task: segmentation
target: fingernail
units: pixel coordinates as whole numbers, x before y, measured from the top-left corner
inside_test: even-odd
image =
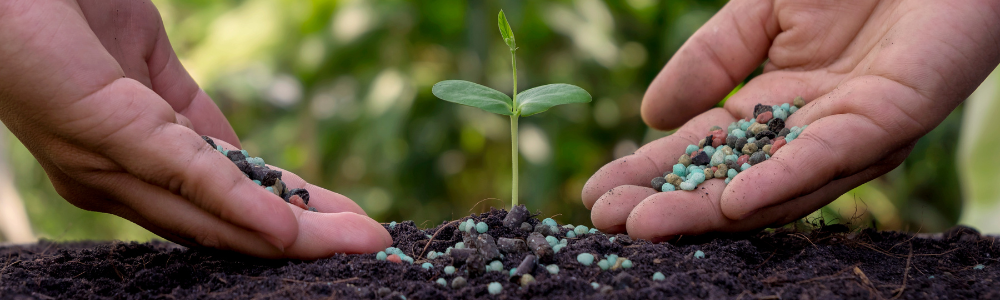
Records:
[[[284,253],[285,251],[284,247],[284,243],[280,240],[272,236],[262,232],[259,232],[258,235],[269,243],[276,247],[280,252]]]

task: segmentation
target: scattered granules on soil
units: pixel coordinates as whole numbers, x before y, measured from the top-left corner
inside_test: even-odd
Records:
[[[831,225],[803,233],[781,229],[747,234],[725,234],[697,237],[682,237],[679,241],[659,244],[596,232],[568,239],[561,251],[539,259],[527,276],[511,276],[508,269],[519,269],[530,252],[508,253],[499,260],[505,271],[486,271],[477,275],[467,273],[469,265],[457,263],[450,254],[427,260],[424,251],[445,252],[464,238],[457,225],[469,218],[489,225],[488,235],[496,238],[525,239],[530,232],[502,226],[506,211],[494,210],[422,230],[411,221],[402,222],[390,229],[396,249],[417,260],[412,264],[375,260],[376,254],[340,255],[314,261],[264,260],[216,250],[188,249],[165,242],[139,243],[103,242],[57,243],[46,241],[30,245],[0,247],[0,299],[123,298],[220,299],[250,298],[343,299],[586,299],[623,298],[804,299],[880,298],[919,299],[1000,299],[1000,247],[996,237],[982,236],[972,228],[958,227],[941,234],[914,234],[865,230],[849,231],[847,226]],[[632,261],[632,267],[603,270],[598,262],[586,267],[576,260],[581,253],[589,253],[605,261]],[[489,295],[488,284],[497,282],[503,287],[499,295]],[[550,227],[531,217],[524,221],[534,228]],[[566,235],[571,229],[556,224],[558,234]],[[451,264],[456,267],[451,275],[445,272]],[[429,261],[433,266],[427,270],[420,265]],[[652,279],[657,272],[663,275],[662,281]],[[435,237],[428,247],[429,235]]]
[[[709,129],[709,134],[696,145],[687,145],[685,153],[678,158],[678,163],[661,176],[655,177],[649,183],[657,191],[666,192],[678,190],[692,191],[704,181],[716,178],[725,178],[726,185],[740,172],[768,159],[783,146],[798,137],[807,126],[786,128],[785,120],[805,104],[801,97],[796,97],[791,105],[787,103],[779,105],[771,105],[757,104],[754,108],[754,117],[742,119],[732,123],[724,130],[718,126],[714,126]]]

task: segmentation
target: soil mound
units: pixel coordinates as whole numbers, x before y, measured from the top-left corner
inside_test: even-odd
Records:
[[[410,220],[391,227],[395,247],[416,260],[414,264],[376,260],[376,254],[340,255],[314,261],[265,260],[206,249],[189,249],[169,243],[78,242],[56,243],[50,241],[0,248],[0,299],[133,299],[137,298],[204,299],[286,298],[389,299],[592,299],[711,298],[740,299],[840,299],[844,298],[907,299],[1000,299],[999,238],[982,235],[969,227],[957,227],[942,234],[924,235],[872,230],[849,232],[845,226],[835,225],[807,232],[769,231],[747,234],[691,238],[685,237],[676,242],[655,244],[621,235],[585,234],[572,239],[564,236],[573,229],[558,226],[566,245],[556,254],[540,259],[531,274],[535,281],[523,287],[507,271],[518,266],[529,252],[506,253],[501,260],[504,270],[469,275],[467,265],[446,254],[430,260],[425,257],[430,251],[443,252],[464,239],[457,225],[469,218],[487,223],[491,237],[526,239],[529,231],[502,226],[506,211],[495,210],[420,230]],[[584,252],[593,254],[599,260],[611,254],[631,260],[633,267],[603,270],[595,263],[587,267],[576,260]],[[502,285],[502,292],[491,296],[487,287],[494,281]],[[452,288],[451,282],[459,275],[468,281],[462,288]],[[551,274],[544,266],[558,265],[559,273]],[[535,228],[541,221],[531,217],[527,222]],[[457,271],[449,275],[443,269],[451,264]],[[655,272],[661,272],[663,280],[652,280]],[[433,263],[433,269],[420,267],[423,262]],[[444,277],[447,287],[435,282]]]

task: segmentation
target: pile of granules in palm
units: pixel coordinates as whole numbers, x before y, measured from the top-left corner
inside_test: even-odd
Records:
[[[796,138],[807,126],[787,128],[784,121],[806,103],[801,97],[796,97],[792,104],[770,105],[757,104],[754,108],[754,118],[746,118],[730,124],[726,130],[716,125],[709,129],[710,134],[696,144],[689,145],[673,167],[671,171],[664,173],[662,177],[656,177],[651,180],[652,187],[663,192],[679,190],[693,190],[706,180],[715,178],[724,179],[727,184],[740,172],[768,159],[782,147]]]
[[[227,150],[218,145],[208,136],[201,137],[211,146],[231,160],[248,178],[258,185],[263,187],[270,192],[280,197],[285,201],[301,208],[316,212],[317,210],[313,207],[308,207],[309,197],[308,191],[304,189],[288,189],[285,183],[281,181],[282,172],[277,170],[271,170],[260,157],[249,157],[247,150]]]

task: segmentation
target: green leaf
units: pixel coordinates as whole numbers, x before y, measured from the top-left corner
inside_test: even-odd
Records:
[[[500,30],[502,36],[505,42],[509,47],[511,51],[517,50],[515,39],[510,26],[502,10],[498,14],[498,26]]]
[[[482,85],[467,81],[459,80],[447,80],[436,83],[432,88],[432,93],[436,96],[446,101],[479,108],[489,112],[504,115],[513,115],[512,102],[511,98],[505,94],[496,90]]]
[[[543,112],[554,106],[572,103],[585,103],[591,101],[591,95],[580,87],[568,84],[550,84],[530,89],[518,94],[520,116],[528,116]]]

